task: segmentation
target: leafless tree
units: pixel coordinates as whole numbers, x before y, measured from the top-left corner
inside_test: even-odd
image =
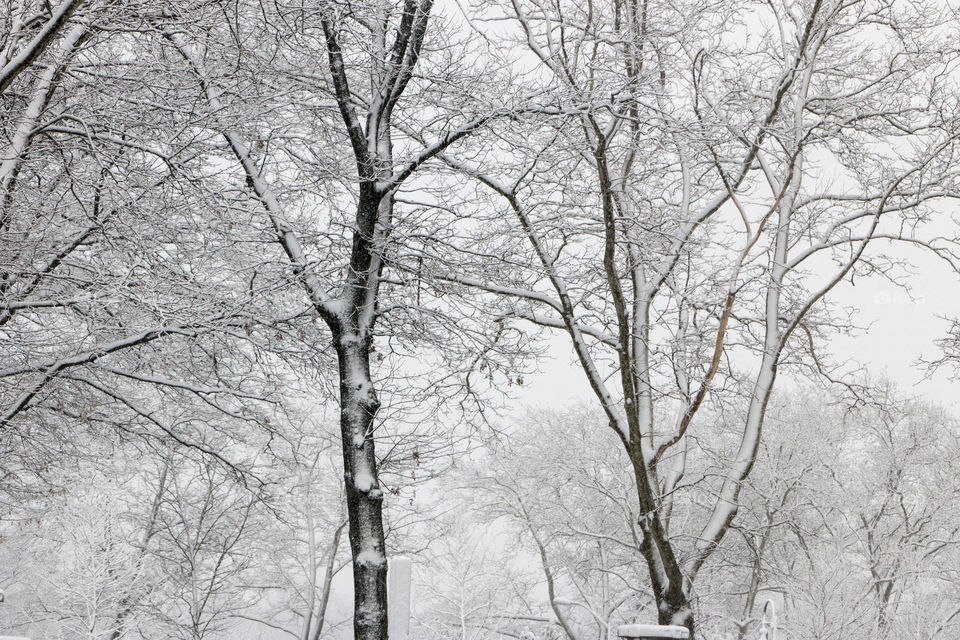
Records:
[[[397,7],[389,3],[369,3],[350,8],[323,3],[293,8],[279,7],[278,19],[295,26],[286,35],[325,57],[328,67],[319,74],[287,72],[300,82],[295,91],[308,87],[307,98],[334,107],[339,116],[336,135],[349,145],[355,170],[344,177],[345,195],[356,203],[344,236],[335,236],[333,247],[322,259],[333,268],[318,273],[311,250],[305,247],[280,195],[284,193],[285,174],[266,169],[244,131],[221,115],[230,112],[218,82],[231,79],[213,76],[204,59],[204,48],[177,26],[163,28],[163,36],[184,60],[202,90],[212,116],[206,125],[221,136],[273,230],[274,236],[311,305],[330,331],[330,343],[337,357],[342,446],[350,545],[353,557],[356,638],[386,638],[386,562],[379,461],[375,446],[376,417],[381,404],[372,375],[371,362],[378,319],[392,309],[381,306],[381,289],[396,221],[396,192],[429,160],[494,117],[493,111],[472,116],[459,104],[449,116],[455,121],[421,149],[404,149],[403,157],[394,157],[394,116],[414,78],[428,30],[432,2],[410,0]]]
[[[956,145],[956,125],[938,106],[950,98],[939,76],[943,63],[922,40],[931,34],[905,4],[778,3],[759,8],[624,2],[588,6],[515,1],[502,9],[517,27],[509,35],[525,44],[539,68],[531,79],[576,116],[500,128],[498,142],[506,160],[494,165],[445,155],[448,165],[484,185],[495,197],[473,242],[485,245],[484,258],[476,258],[472,246],[441,264],[430,265],[439,279],[497,297],[494,314],[565,332],[592,390],[629,457],[640,507],[641,555],[648,568],[660,623],[693,626],[694,579],[726,535],[738,511],[740,491],[755,462],[768,403],[781,364],[804,353],[808,367],[830,375],[815,347],[824,330],[837,324],[822,301],[843,279],[870,272],[890,273],[891,262],[867,247],[890,240],[921,244],[949,259],[947,247],[924,241],[918,229],[931,214],[930,200],[956,196],[956,176],[948,160]],[[716,452],[718,485],[706,484],[712,503],[696,531],[675,531],[671,514],[683,479],[697,415],[708,402],[728,403],[728,397],[745,396],[750,403],[729,453]],[[771,26],[763,35],[750,30],[753,23]],[[497,268],[488,266],[491,255],[503,256]],[[477,268],[477,276],[464,273],[466,264]],[[888,45],[865,45],[873,37]]]

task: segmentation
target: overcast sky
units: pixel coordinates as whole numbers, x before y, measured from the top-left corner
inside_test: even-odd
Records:
[[[906,391],[918,393],[937,403],[955,406],[960,398],[960,382],[954,380],[949,366],[933,374],[917,361],[935,359],[941,354],[934,341],[945,336],[949,325],[942,317],[960,317],[960,274],[951,273],[949,267],[942,260],[920,250],[911,250],[903,255],[915,264],[915,274],[905,277],[913,292],[909,295],[881,277],[857,278],[852,285],[848,280],[837,287],[830,298],[835,304],[855,308],[855,322],[866,329],[849,336],[838,336],[828,345],[818,345],[819,352],[831,355],[837,362],[849,361],[848,370],[853,372],[858,362],[872,378],[889,377]],[[551,342],[550,357],[541,363],[540,373],[529,377],[526,391],[515,393],[518,403],[555,405],[559,397],[564,405],[580,400],[591,401],[593,397],[582,371],[573,361],[573,353],[566,336],[557,333]]]

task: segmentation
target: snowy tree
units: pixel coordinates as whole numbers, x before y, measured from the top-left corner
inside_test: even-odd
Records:
[[[948,471],[949,451],[958,434],[955,419],[939,408],[902,393],[883,380],[877,383],[857,385],[857,396],[817,387],[774,397],[768,433],[754,473],[744,490],[742,516],[733,529],[736,534],[704,577],[711,593],[701,593],[715,616],[726,610],[742,638],[759,627],[762,601],[771,597],[778,603],[781,632],[813,637],[881,638],[902,635],[933,638],[949,626],[955,587],[942,568],[952,564],[957,545],[956,516],[947,506],[958,488]]]
[[[179,88],[156,80],[165,74],[148,56],[134,61],[129,52],[143,39],[145,16],[140,3],[63,3],[64,15],[43,20],[49,5],[15,3],[6,52],[14,58],[38,28],[50,42],[23,59],[3,96],[2,205],[2,307],[0,313],[4,367],[0,374],[0,429],[17,437],[4,437],[4,490],[21,490],[57,457],[83,453],[85,437],[142,436],[155,446],[186,445],[243,473],[250,458],[227,460],[233,452],[214,434],[232,433],[237,443],[269,435],[278,389],[292,355],[299,356],[311,327],[293,310],[263,297],[275,286],[241,211],[226,212],[215,220],[198,217],[220,190],[215,175],[204,184],[192,179],[203,173],[193,135],[159,106],[175,97]],[[84,437],[72,438],[80,425]]]
[[[308,302],[330,332],[328,342],[336,356],[346,500],[355,592],[355,626],[357,638],[384,638],[386,633],[386,559],[382,506],[383,498],[375,436],[381,400],[372,375],[377,322],[390,312],[401,316],[420,306],[403,301],[395,306],[383,303],[381,289],[394,247],[394,228],[400,224],[395,209],[398,191],[428,160],[490,121],[495,112],[473,114],[461,104],[430,106],[451,112],[440,131],[429,143],[395,156],[393,120],[416,76],[431,14],[431,2],[410,0],[401,6],[374,2],[346,8],[326,3],[294,8],[276,7],[280,31],[270,23],[250,38],[263,38],[258,47],[236,49],[233,54],[256,61],[260,55],[290,56],[294,62],[321,55],[328,63],[319,73],[280,68],[281,83],[309,109],[335,109],[340,122],[331,121],[326,113],[311,124],[347,147],[353,168],[338,173],[330,202],[308,195],[294,201],[288,175],[325,168],[316,164],[328,159],[310,150],[301,153],[296,140],[277,143],[277,151],[254,148],[260,136],[244,120],[247,104],[230,103],[222,85],[243,82],[244,78],[217,68],[209,60],[217,42],[176,23],[161,27],[161,35],[178,54],[201,91],[210,115],[203,125],[220,136],[249,188],[250,198],[261,210],[297,284],[303,288]],[[334,225],[343,203],[346,199],[354,213],[345,216],[344,234],[307,229],[321,238],[326,253],[319,259],[300,237],[299,225],[288,209],[299,207],[318,208],[317,216]],[[302,49],[275,51],[276,36],[294,40]],[[247,12],[260,13],[261,7],[240,5],[238,19]],[[289,97],[275,108],[290,109]],[[409,288],[400,281],[398,289],[406,296]],[[420,92],[432,91],[430,78]],[[275,121],[268,112],[264,129]],[[414,220],[410,233],[421,233]],[[424,129],[439,120],[430,116]],[[267,105],[275,98],[267,93]]]
[[[825,340],[852,325],[835,297],[840,283],[872,275],[898,280],[902,244],[925,247],[955,265],[953,247],[925,231],[941,200],[957,196],[953,23],[937,3],[811,0],[713,5],[643,1],[432,3],[428,0],[274,3],[208,0],[14,0],[0,7],[0,521],[3,532],[36,525],[35,546],[2,535],[4,586],[43,572],[50,548],[64,548],[70,593],[49,584],[31,598],[31,617],[52,635],[219,637],[250,628],[315,640],[330,632],[333,577],[352,564],[356,638],[385,638],[387,549],[413,550],[427,560],[434,615],[420,617],[424,634],[604,637],[619,620],[648,615],[698,633],[751,636],[765,589],[794,592],[792,630],[816,637],[917,635],[925,606],[946,612],[930,624],[948,634],[956,625],[955,516],[936,504],[955,500],[956,484],[942,458],[956,436],[952,420],[937,409],[865,388],[849,412],[773,393],[779,375],[837,377]],[[552,332],[566,340],[600,410],[543,412],[474,451],[477,427],[498,424],[489,392],[520,387]],[[527,562],[499,586],[483,536],[435,520],[444,500],[485,503],[465,520],[509,536]],[[481,471],[456,495],[434,482],[458,457]],[[116,455],[142,464],[140,475],[114,463]],[[88,477],[105,504],[71,481]],[[102,483],[118,466],[124,470],[115,488]]]
[[[506,36],[524,44],[538,69],[528,81],[554,97],[571,117],[509,122],[498,128],[499,162],[487,162],[478,146],[475,160],[445,155],[448,165],[481,184],[491,195],[482,206],[460,203],[483,221],[458,256],[435,268],[438,278],[486,296],[496,317],[565,332],[590,387],[629,458],[639,504],[640,556],[647,565],[661,623],[694,626],[692,599],[697,575],[728,533],[737,513],[741,490],[755,463],[767,407],[781,363],[797,360],[828,373],[815,348],[825,331],[842,323],[823,301],[839,282],[860,273],[887,272],[891,263],[870,246],[891,240],[925,244],[919,226],[931,215],[930,200],[956,194],[955,173],[949,159],[956,146],[956,127],[938,106],[950,100],[935,42],[936,34],[909,5],[819,2],[708,8],[696,4],[617,3],[586,6],[520,2],[489,10],[487,17],[512,19],[517,28]],[[707,404],[727,405],[744,396],[750,401],[738,430],[705,452],[717,460],[705,483],[683,480],[699,414]],[[713,505],[679,530],[672,516],[675,499],[689,487],[702,489]]]

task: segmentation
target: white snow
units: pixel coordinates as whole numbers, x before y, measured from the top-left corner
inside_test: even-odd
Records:
[[[366,470],[362,470],[355,475],[354,484],[358,491],[365,493],[369,492],[376,486],[376,482],[372,474]]]
[[[358,554],[355,560],[355,564],[364,564],[374,566],[379,566],[385,564],[386,560],[382,552],[372,549],[367,549]]]
[[[618,637],[626,639],[666,638],[686,640],[689,636],[689,631],[685,627],[673,625],[663,625],[631,624],[618,627]]]
[[[671,616],[671,622],[675,625],[682,627],[682,623],[691,615],[691,610],[687,607],[682,607]]]

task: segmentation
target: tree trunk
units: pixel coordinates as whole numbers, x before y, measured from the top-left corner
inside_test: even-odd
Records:
[[[641,529],[645,536],[640,548],[641,553],[648,568],[653,589],[658,612],[658,625],[676,625],[686,627],[689,631],[689,640],[695,640],[695,628],[693,610],[689,597],[681,582],[669,579],[664,582],[664,572],[680,572],[679,566],[674,563],[672,567],[664,567],[660,553],[656,550],[656,546],[653,540],[653,533],[647,523],[641,523]]]
[[[355,598],[354,628],[356,640],[387,640],[386,587],[386,563],[382,517],[383,494],[379,488],[373,431],[375,416],[380,404],[371,380],[369,366],[369,337],[361,339],[359,331],[349,331],[334,336],[339,365],[341,410],[340,416],[345,485],[349,524],[349,539],[354,560],[353,567]]]
[[[319,609],[316,615],[316,620],[313,631],[312,640],[319,640],[324,627],[326,612],[330,597],[333,577],[334,577],[337,555],[343,530],[347,523],[343,521],[338,527],[335,532],[328,551],[325,569],[325,574],[320,598]]]

